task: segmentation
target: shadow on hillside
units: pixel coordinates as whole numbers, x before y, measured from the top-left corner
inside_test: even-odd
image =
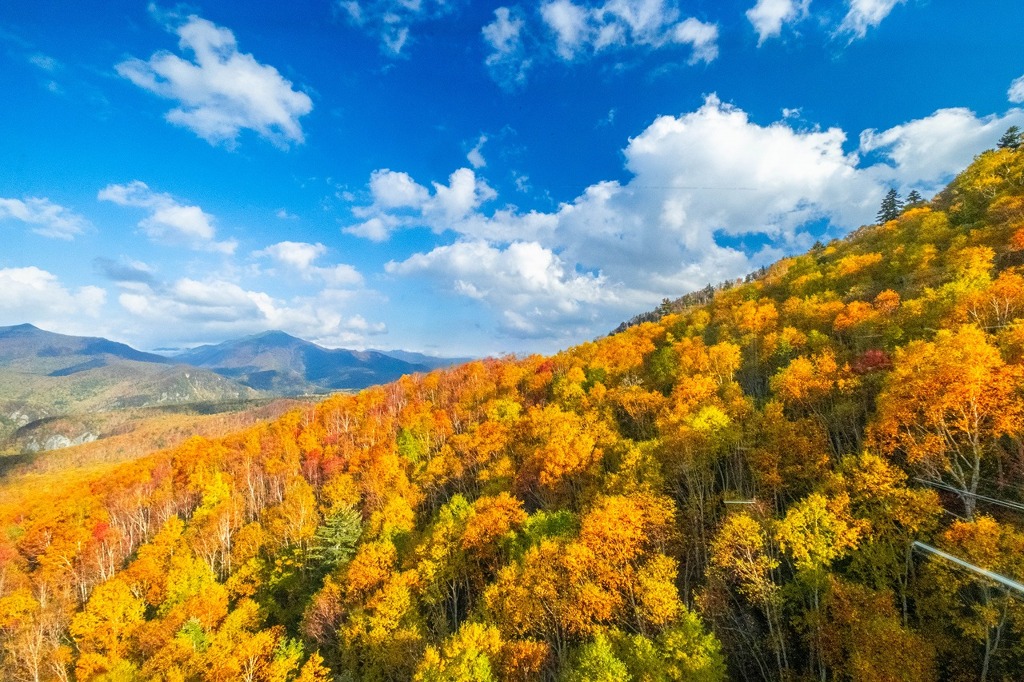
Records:
[[[39,456],[39,453],[20,453],[22,454],[0,455],[0,479],[6,478],[8,474],[22,466],[27,466],[33,464]]]

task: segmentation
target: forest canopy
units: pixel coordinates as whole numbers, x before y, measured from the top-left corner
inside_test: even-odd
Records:
[[[650,320],[551,357],[487,359],[326,400],[224,438],[196,438],[125,464],[8,480],[0,497],[0,667],[11,680],[637,680],[1013,680],[1024,668],[1024,606],[997,584],[940,559],[910,551],[916,540],[997,574],[1024,579],[1024,534],[1019,513],[1003,503],[1024,503],[1024,152],[1009,143],[982,154],[933,200],[908,202],[885,221],[771,266],[757,276],[664,306]]]

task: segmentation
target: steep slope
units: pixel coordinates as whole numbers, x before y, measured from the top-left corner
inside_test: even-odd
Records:
[[[99,464],[107,465],[141,457],[159,449],[173,447],[195,435],[210,437],[223,436],[281,416],[288,411],[308,404],[299,399],[274,398],[227,402],[223,401],[157,405],[146,407],[121,409],[113,411],[80,413],[38,420],[14,431],[7,444],[8,449],[19,454],[0,457],[0,477],[72,470]],[[66,434],[79,434],[74,440]]]
[[[251,670],[268,679],[459,680],[551,680],[897,679],[909,681],[1019,678],[1024,665],[1024,614],[1015,598],[964,567],[913,551],[918,541],[1010,579],[1024,580],[1024,525],[1015,509],[1024,495],[1024,152],[1008,149],[986,152],[932,202],[766,269],[765,273],[553,357],[480,361],[340,396],[224,439],[191,439],[170,451],[90,475],[27,479],[0,494],[1,667],[23,677],[44,665],[77,678],[234,679]]]
[[[327,349],[279,331],[271,331],[215,345],[202,346],[175,356],[176,360],[211,370],[256,389],[288,395],[328,392],[332,390],[364,388],[371,385],[390,382],[405,374],[428,371],[427,365],[411,363],[376,351],[355,351],[340,349]]]

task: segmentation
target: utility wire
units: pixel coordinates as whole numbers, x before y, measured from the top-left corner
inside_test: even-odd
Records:
[[[957,566],[968,570],[993,581],[1002,586],[1015,592],[1019,595],[1024,596],[1024,584],[992,571],[982,568],[925,543],[915,540],[912,544],[913,548],[942,558]]]
[[[993,504],[1001,506],[1021,512],[1024,512],[1024,504],[998,499],[964,490],[938,482],[916,477],[912,480],[962,496],[967,496]]]

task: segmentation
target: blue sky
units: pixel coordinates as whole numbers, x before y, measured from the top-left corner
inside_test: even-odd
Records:
[[[734,277],[872,221],[887,188],[931,194],[1013,124],[1024,126],[1023,4],[1012,0],[966,3],[949,0],[548,0],[539,3],[402,0],[157,4],[117,0],[101,3],[13,0],[0,5],[0,325],[31,322],[56,332],[107,336],[145,349],[192,346],[277,328],[332,347],[406,349],[451,356],[553,351],[604,334],[624,319],[695,288]]]

